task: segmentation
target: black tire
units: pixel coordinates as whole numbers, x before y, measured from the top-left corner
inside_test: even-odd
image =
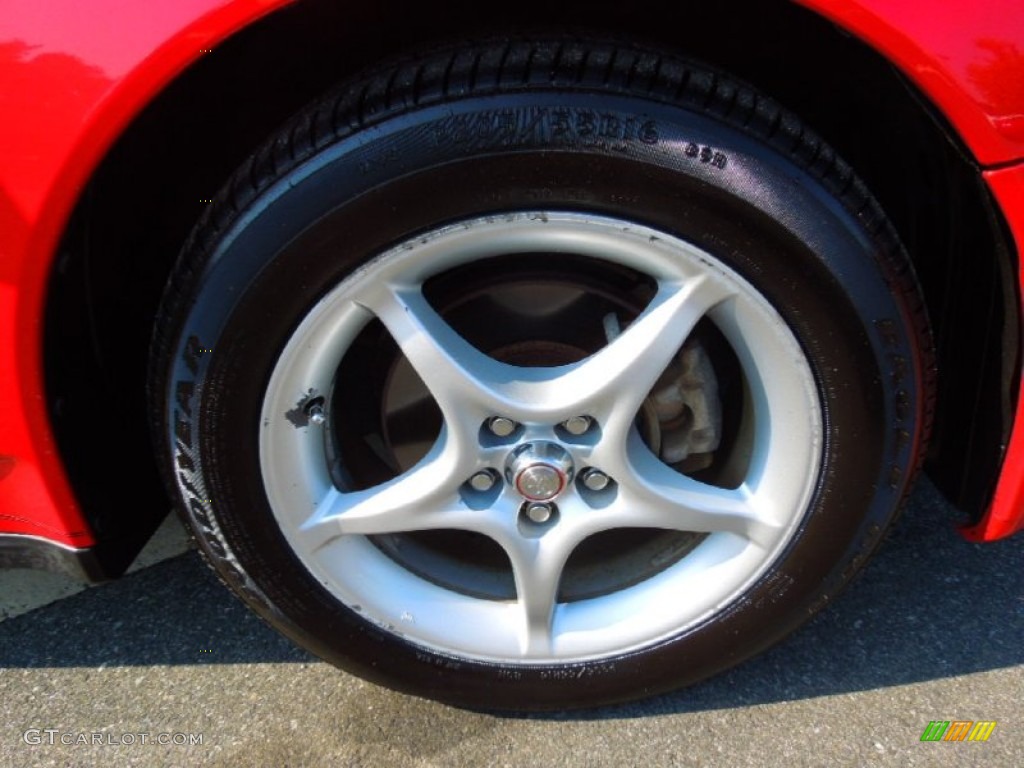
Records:
[[[192,234],[167,290],[155,338],[151,388],[157,433],[169,482],[204,554],[227,584],[263,618],[303,647],[346,670],[396,689],[475,708],[544,709],[590,706],[653,694],[703,679],[774,644],[832,599],[875,548],[915,475],[927,436],[932,398],[930,335],[915,277],[892,228],[864,186],[830,148],[781,107],[727,76],[664,54],[612,44],[543,40],[490,43],[425,55],[348,84],[297,116],[237,172]],[[482,658],[423,640],[352,603],[299,553],[268,500],[260,454],[261,417],[275,365],[311,308],[373,258],[405,243],[410,250],[447,225],[515,213],[585,221],[598,228],[621,221],[698,248],[743,280],[778,313],[808,363],[823,420],[809,504],[784,512],[791,525],[771,559],[724,606],[659,636],[580,658]],[[310,414],[330,413],[329,451],[341,468],[335,482],[363,488],[388,477],[379,459],[364,458],[355,436],[388,432],[368,404],[390,383],[396,356],[385,334],[351,339],[339,369],[360,371],[332,392],[312,392],[287,415],[296,430],[311,430]],[[569,281],[630,313],[624,293],[644,294],[632,272],[573,266],[552,254],[500,261],[503,281],[546,280],[547,263],[560,265],[552,283]],[[739,355],[713,329],[702,331],[721,386],[723,446],[739,439],[743,394],[729,389]],[[493,330],[510,324],[467,313],[456,327],[476,345],[519,349],[516,333]],[[493,278],[468,264],[440,302],[452,307]],[[630,547],[655,546],[656,535],[637,535]],[[528,363],[552,362],[526,343]],[[412,567],[375,538],[392,563]],[[553,329],[549,347],[567,344]]]

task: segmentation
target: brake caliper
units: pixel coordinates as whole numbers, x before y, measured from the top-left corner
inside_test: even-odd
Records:
[[[709,467],[720,444],[722,427],[722,411],[716,375],[709,356],[700,339],[690,336],[659,378],[642,405],[639,422],[641,432],[648,446],[666,463],[683,473],[691,473]],[[618,320],[612,313],[604,318],[605,335],[610,343],[621,331]]]

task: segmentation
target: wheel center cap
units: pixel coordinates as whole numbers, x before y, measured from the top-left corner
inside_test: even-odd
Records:
[[[573,478],[573,462],[568,453],[554,442],[534,442],[522,445],[510,454],[506,463],[506,476],[520,494],[528,501],[550,501],[559,495]]]
[[[565,484],[564,475],[554,468],[544,464],[534,464],[522,470],[516,475],[515,482],[517,490],[528,500],[535,501],[546,501],[552,499],[560,493]]]

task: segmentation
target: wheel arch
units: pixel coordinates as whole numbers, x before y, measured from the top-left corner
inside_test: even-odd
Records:
[[[612,3],[571,2],[555,10],[529,0],[512,9],[457,2],[428,9],[405,9],[397,0],[349,7],[315,0],[284,8],[235,33],[180,74],[130,123],[90,178],[73,211],[49,279],[43,345],[47,406],[69,479],[97,539],[111,536],[167,503],[152,457],[144,392],[149,338],[161,291],[176,254],[202,209],[244,157],[293,112],[339,79],[410,47],[511,29],[560,28],[634,37],[705,60],[751,82],[802,116],[846,158],[870,186],[894,222],[915,263],[937,331],[940,373],[938,416],[929,465],[947,493],[975,518],[984,512],[999,471],[1015,408],[1019,313],[1016,258],[1007,229],[980,176],[976,161],[935,107],[880,54],[812,12],[788,2],[762,3],[753,11],[740,0],[687,10],[687,24],[666,26],[677,6],[658,0],[639,15]],[[114,495],[94,478],[108,472],[112,460],[126,481]],[[857,72],[859,77],[836,81],[835,72]],[[1001,408],[981,407],[997,399]]]

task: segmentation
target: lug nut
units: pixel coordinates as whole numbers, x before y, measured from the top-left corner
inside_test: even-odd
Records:
[[[308,408],[307,413],[308,419],[311,424],[319,426],[326,422],[326,417],[323,408],[320,404],[316,404]]]
[[[475,490],[481,492],[489,491],[494,485],[497,479],[495,473],[489,470],[483,470],[474,474],[469,481],[469,485]]]
[[[531,521],[538,524],[547,522],[551,518],[553,511],[552,505],[540,502],[530,502],[526,508],[526,515]]]
[[[603,472],[595,468],[587,468],[581,475],[581,479],[585,487],[593,491],[601,491],[607,488],[611,482],[611,478]]]
[[[509,418],[501,417],[493,417],[488,422],[488,428],[495,436],[503,438],[511,435],[517,428],[517,423]]]
[[[576,436],[582,435],[588,431],[591,425],[592,421],[589,416],[572,416],[562,423],[562,427],[570,434]]]

